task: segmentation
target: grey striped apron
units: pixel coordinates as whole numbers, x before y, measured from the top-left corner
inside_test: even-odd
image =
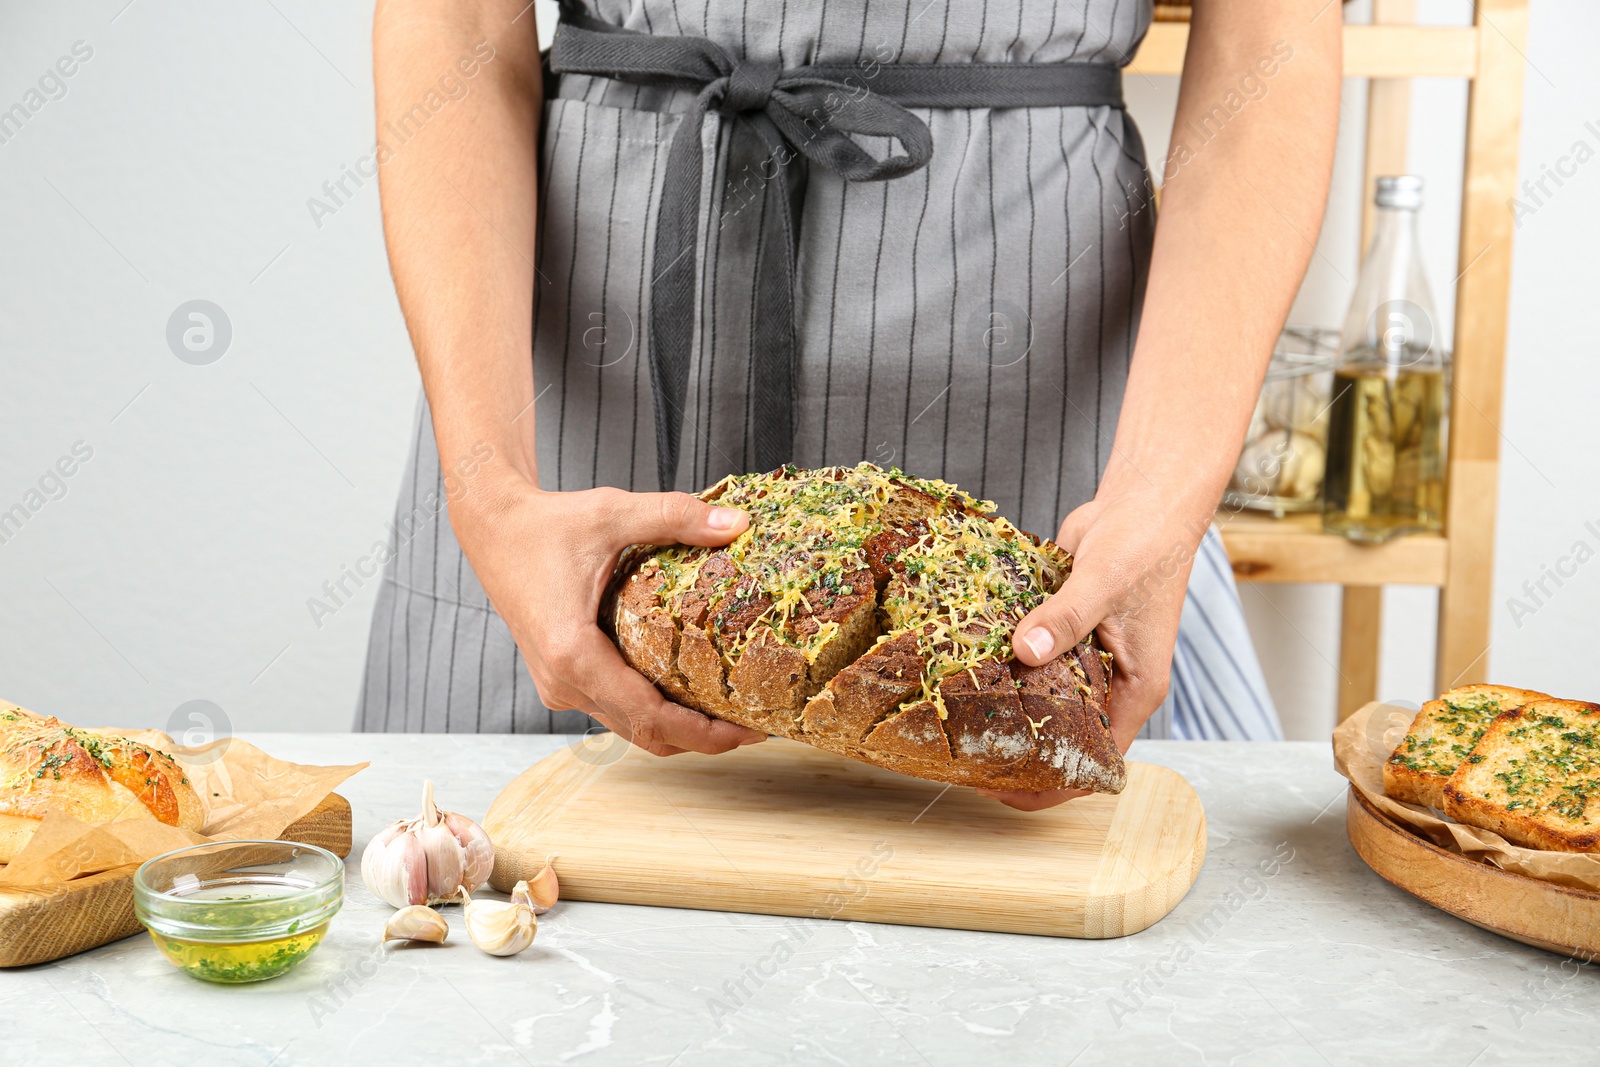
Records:
[[[1131,354],[1153,230],[1142,141],[1125,111],[1110,107],[911,108],[932,133],[933,157],[922,169],[892,180],[853,183],[818,165],[796,184],[794,461],[804,467],[870,461],[957,482],[1024,527],[1048,537],[1068,511],[1092,497],[1107,460]],[[566,73],[546,102],[542,146],[534,362],[540,483],[548,490],[659,488],[650,360],[654,231],[668,151],[695,92]],[[586,16],[633,31],[707,38],[745,61],[781,67],[872,63],[1126,62],[1149,24],[1149,0],[906,0],[853,4],[815,0],[584,0]],[[564,732],[588,727],[586,715],[545,710],[508,634],[454,540],[424,398],[391,559],[376,603],[358,730]],[[692,333],[675,487],[690,492],[753,465],[756,411],[751,342],[760,234],[783,209],[751,143],[713,111],[700,128],[702,164]],[[1229,576],[1207,594],[1205,640],[1180,645],[1174,664],[1198,658],[1212,675],[1174,670],[1174,693],[1148,729],[1154,736],[1272,737],[1277,725]],[[889,139],[859,136],[856,141],[881,158],[894,149]],[[1220,540],[1207,538],[1201,552],[1221,555]],[[1180,676],[1198,683],[1178,693]]]

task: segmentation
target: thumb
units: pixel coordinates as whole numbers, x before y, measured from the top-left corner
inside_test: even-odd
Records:
[[[1014,631],[1012,642],[1014,655],[1025,664],[1032,666],[1042,665],[1069,649],[1085,638],[1094,627],[1110,613],[1112,594],[1110,584],[1091,568],[1079,561],[1061,588],[1022,619]]]
[[[605,516],[613,532],[626,542],[662,544],[676,543],[705,546],[720,546],[730,542],[749,526],[748,516],[738,509],[715,506],[686,493],[671,492],[667,493],[622,493],[616,513]]]

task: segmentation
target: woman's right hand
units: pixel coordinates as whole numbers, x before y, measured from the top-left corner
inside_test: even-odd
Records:
[[[378,172],[390,266],[429,401],[435,437],[446,472],[475,471],[467,491],[452,495],[448,507],[457,538],[497,611],[506,623],[548,708],[583,710],[637,745],[662,755],[682,751],[719,752],[764,739],[763,734],[674,705],[628,665],[597,624],[600,599],[620,551],[632,542],[725,545],[746,527],[747,517],[682,494],[631,494],[610,488],[551,494],[537,489],[532,338],[537,222],[536,214],[543,77],[534,14],[525,0],[381,0],[374,13],[374,77],[378,125],[405,124],[419,101],[439,91],[441,71],[462,89],[416,143],[388,157]],[[724,527],[710,525],[718,514],[732,520]],[[485,445],[494,459],[479,465]]]
[[[748,526],[748,516],[736,509],[716,507],[684,493],[631,493],[611,487],[572,492],[545,492],[517,477],[496,489],[480,487],[450,503],[451,526],[497,612],[508,625],[546,708],[582,710],[637,746],[660,756],[687,751],[718,753],[766,739],[763,733],[704,715],[668,700],[650,681],[629,667],[597,622],[602,596],[622,550],[635,543],[719,546],[731,542]]]

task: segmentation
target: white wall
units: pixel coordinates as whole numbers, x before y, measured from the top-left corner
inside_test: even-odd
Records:
[[[373,585],[318,628],[305,601],[385,534],[410,429],[417,380],[383,256],[375,186],[369,183],[318,225],[306,202],[372,147],[368,5],[183,3],[161,0],[42,4],[0,0],[0,110],[20,101],[79,40],[94,53],[0,150],[0,511],[20,502],[79,440],[94,453],[0,550],[0,696],[84,722],[161,725],[188,699],[215,701],[238,729],[346,729],[358,687]],[[1514,623],[1505,600],[1582,538],[1600,549],[1600,478],[1583,437],[1600,378],[1587,348],[1588,250],[1600,245],[1600,163],[1585,166],[1519,230],[1506,406],[1493,672],[1498,679],[1579,696],[1600,693],[1592,645],[1600,615],[1600,565],[1585,566],[1534,614]],[[1534,0],[1524,169],[1558,161],[1600,116],[1599,13],[1581,0]],[[1332,713],[1338,599],[1332,588],[1247,587],[1244,596],[1276,697],[1294,736],[1325,737]],[[1411,165],[1430,179],[1429,270],[1443,298],[1453,277],[1464,91],[1458,83],[1419,84]],[[1337,325],[1355,272],[1360,174],[1348,151],[1297,320]],[[1382,695],[1417,700],[1431,691],[1432,593],[1397,589],[1388,597]],[[180,362],[165,340],[168,316],[192,298],[223,307],[234,333],[226,354],[208,366]],[[1173,107],[1171,79],[1131,79],[1128,92],[1158,160]],[[1363,92],[1347,88],[1344,147],[1358,147]],[[1464,22],[1466,2],[1428,6],[1429,17]]]

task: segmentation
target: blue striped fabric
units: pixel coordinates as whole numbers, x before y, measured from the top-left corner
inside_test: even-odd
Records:
[[[1190,577],[1172,663],[1169,695],[1140,736],[1187,740],[1282,740],[1282,727],[1267,687],[1242,610],[1228,557],[1216,526],[1211,527],[1200,544]]]

